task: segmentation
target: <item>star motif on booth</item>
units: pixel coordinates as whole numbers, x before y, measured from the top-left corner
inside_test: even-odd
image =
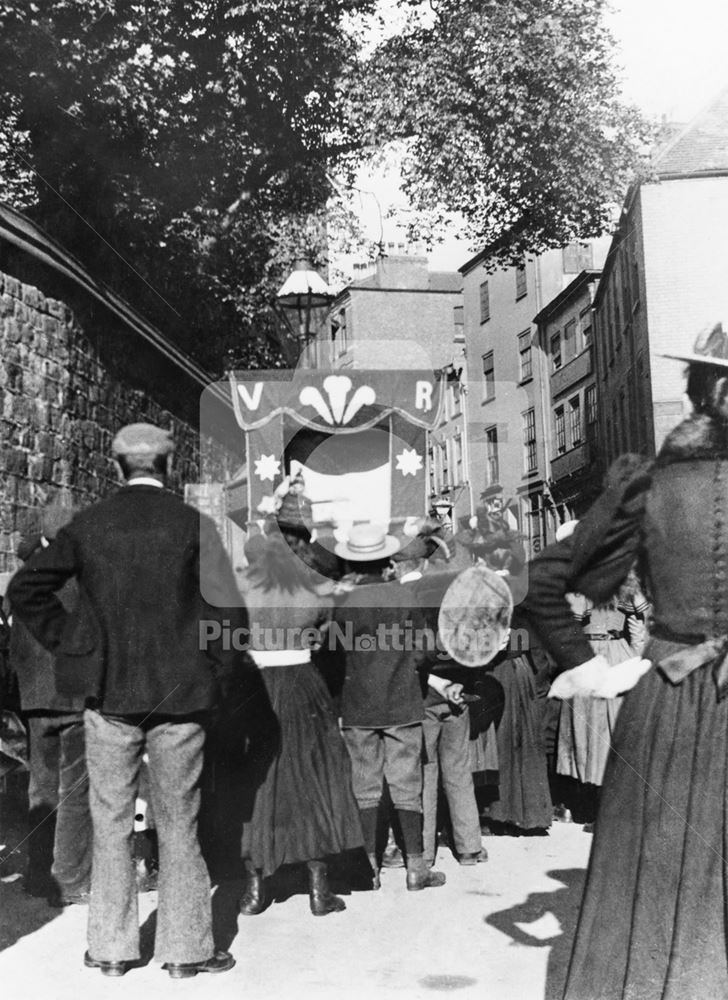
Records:
[[[255,460],[255,475],[262,481],[270,480],[272,483],[276,476],[280,474],[280,460],[276,459],[275,455],[261,455],[261,458]]]
[[[415,476],[419,470],[423,468],[423,461],[420,455],[413,449],[404,449],[400,454],[396,456],[396,468],[405,476],[410,475]]]

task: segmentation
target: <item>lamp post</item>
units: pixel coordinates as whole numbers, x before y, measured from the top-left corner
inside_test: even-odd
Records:
[[[295,263],[292,271],[276,295],[276,312],[283,320],[289,334],[298,348],[298,357],[310,340],[322,318],[322,311],[326,311],[334,297],[325,281],[306,259],[299,259]]]

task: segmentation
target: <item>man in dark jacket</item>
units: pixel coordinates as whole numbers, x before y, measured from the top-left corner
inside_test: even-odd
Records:
[[[91,871],[92,832],[89,808],[83,715],[84,697],[79,693],[58,693],[53,655],[38,642],[17,616],[12,626],[9,648],[10,667],[18,678],[20,705],[28,726],[30,747],[28,869],[24,888],[30,895],[47,897],[55,906],[88,902]],[[51,504],[42,512],[42,533],[24,537],[18,548],[18,557],[25,562],[37,551],[47,546],[73,515],[72,508]],[[77,589],[74,581],[67,581],[58,597],[70,613],[77,603]]]
[[[214,950],[211,925],[210,882],[196,835],[206,717],[218,699],[219,682],[232,668],[214,644],[200,639],[219,633],[221,616],[237,627],[245,625],[231,568],[213,523],[163,488],[173,444],[169,433],[146,423],[122,428],[111,446],[127,484],[112,497],[84,510],[16,575],[8,593],[15,613],[56,657],[59,691],[82,691],[86,697],[85,726],[94,845],[86,966],[120,977],[140,956],[135,876],[130,857],[136,791],[142,754],[148,754],[152,804],[156,815],[160,860],[155,956],[174,978],[187,978],[201,972],[223,972],[235,964],[230,954]],[[79,582],[79,604],[73,613],[66,612],[55,593],[72,576]]]
[[[381,572],[399,546],[398,541],[371,524],[352,527],[348,541],[335,546],[337,554],[362,570],[356,587],[342,597],[334,616],[335,634],[344,651],[345,677],[341,700],[343,735],[352,761],[353,789],[360,811],[365,845],[378,887],[377,828],[385,777],[402,834],[407,866],[406,884],[409,891],[444,885],[445,876],[426,865],[422,833],[422,727],[426,678],[422,673],[424,658],[416,639],[424,625],[413,582],[404,578],[385,583]]]

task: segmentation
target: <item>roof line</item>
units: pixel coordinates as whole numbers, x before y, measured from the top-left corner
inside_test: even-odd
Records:
[[[565,302],[569,300],[582,286],[586,285],[592,280],[598,280],[602,273],[601,269],[589,268],[585,268],[576,275],[567,286],[553,298],[537,313],[532,322],[537,325],[546,320]]]
[[[458,268],[459,272],[464,275],[478,265],[492,256],[495,251],[508,245],[512,240],[512,227],[486,245],[486,246]]]
[[[656,172],[658,182],[662,181],[719,177],[728,175],[728,166],[721,168],[709,168],[704,170]],[[646,183],[650,183],[649,179]]]
[[[696,122],[711,110],[716,104],[724,93],[728,93],[728,86],[721,89],[716,96],[713,97],[704,104],[699,111],[690,118],[665,145],[660,151],[653,161],[653,167],[659,175],[659,162],[664,159],[685,136],[690,131],[694,128]]]
[[[462,293],[462,288],[444,289],[439,288],[435,289],[388,287],[370,286],[348,286],[337,294],[335,301],[347,294],[351,294],[351,291],[362,292],[394,292],[426,294],[437,294],[458,295]]]

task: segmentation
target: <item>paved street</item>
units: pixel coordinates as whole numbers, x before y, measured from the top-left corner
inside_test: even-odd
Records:
[[[177,995],[254,1000],[339,999],[422,1000],[446,993],[468,1000],[553,1000],[560,995],[591,839],[577,824],[555,824],[547,838],[485,837],[490,862],[474,867],[459,867],[444,849],[437,865],[448,874],[445,888],[406,893],[403,870],[383,871],[381,892],[356,892],[347,898],[347,912],[316,919],[309,913],[307,896],[296,895],[257,917],[237,917],[237,886],[223,885],[215,894],[216,933],[221,946],[228,946],[238,961],[235,969],[226,974],[173,982],[153,961],[119,979],[109,979],[81,966],[85,943],[86,908],[72,907],[60,912],[22,894],[21,881],[0,883],[0,981],[9,1000],[44,997],[63,1000],[128,996],[136,1000]],[[140,896],[144,940],[148,946],[155,903],[154,893]]]

